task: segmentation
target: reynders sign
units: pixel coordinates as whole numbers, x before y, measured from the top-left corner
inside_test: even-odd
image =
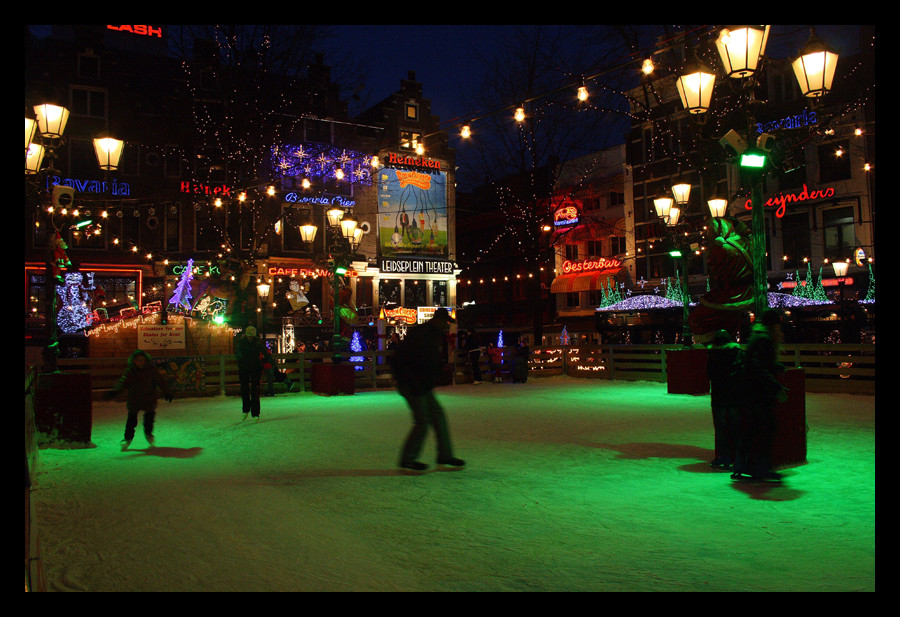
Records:
[[[379,266],[381,273],[418,274],[453,274],[454,263],[450,261],[438,260],[398,259],[381,258]]]

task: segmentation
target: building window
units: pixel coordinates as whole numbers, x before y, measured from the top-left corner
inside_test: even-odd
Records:
[[[414,150],[421,141],[422,139],[422,133],[417,132],[402,130],[400,134],[400,149]]]
[[[587,257],[599,257],[603,255],[602,250],[602,242],[599,240],[588,240],[587,243]]]
[[[173,251],[181,250],[180,240],[181,236],[181,228],[180,221],[181,219],[179,206],[174,203],[165,207],[165,215],[166,250]]]
[[[105,90],[92,88],[78,87],[73,87],[71,92],[72,108],[72,113],[75,115],[99,118],[106,118],[106,102],[107,98]]]
[[[566,308],[578,308],[580,304],[579,303],[579,298],[580,292],[570,292],[566,294]]]
[[[92,55],[80,54],[78,57],[77,73],[80,79],[98,79],[100,76],[100,60],[98,56]]]
[[[626,252],[626,238],[623,236],[610,236],[610,256],[620,255]]]
[[[599,306],[602,304],[602,300],[603,292],[600,290],[591,290],[588,294],[588,304],[591,306]]]
[[[578,260],[578,244],[566,244],[565,249],[566,259],[570,261]]]
[[[408,120],[417,122],[419,118],[418,117],[419,110],[418,103],[410,101],[405,103],[405,119]]]
[[[809,217],[807,212],[784,216],[781,221],[784,256],[783,267],[787,269],[799,268],[803,261],[803,257],[811,257]]]
[[[609,191],[609,197],[608,206],[624,205],[625,199],[624,192],[618,191]]]
[[[851,257],[854,248],[858,243],[855,236],[853,210],[850,206],[823,211],[824,257],[830,260],[841,260]]]
[[[448,293],[446,281],[434,281],[432,285],[432,306],[447,306]]]

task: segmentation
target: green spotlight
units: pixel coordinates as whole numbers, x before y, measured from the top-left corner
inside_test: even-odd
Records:
[[[678,258],[682,257],[682,255],[681,251],[676,249],[669,252],[669,255],[674,258]]]

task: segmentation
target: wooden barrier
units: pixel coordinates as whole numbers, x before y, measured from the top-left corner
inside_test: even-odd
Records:
[[[560,375],[589,379],[666,381],[666,351],[680,349],[672,345],[626,345],[532,347],[529,352],[529,378]],[[875,394],[875,346],[855,344],[791,344],[783,346],[779,359],[789,368],[804,368],[807,392],[841,392],[859,394]],[[90,371],[95,396],[112,388],[126,366],[126,358],[59,358],[58,363],[61,371]],[[355,390],[363,390],[395,387],[387,360],[393,351],[352,351],[352,357],[363,358],[356,363]],[[239,393],[238,371],[233,355],[203,355],[207,395],[235,395]],[[330,361],[332,353],[326,352],[274,354],[279,370],[284,370],[295,383],[293,391],[312,391],[312,364]],[[467,355],[460,351],[456,356],[452,383],[471,383],[471,369]],[[501,369],[504,380],[512,380],[512,348],[504,349],[504,360]],[[491,368],[486,354],[482,354],[480,365],[485,379],[490,379]],[[275,392],[285,392],[285,383],[275,384]]]

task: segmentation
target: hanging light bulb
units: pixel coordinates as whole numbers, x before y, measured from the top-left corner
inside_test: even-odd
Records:
[[[655,66],[651,58],[648,58],[643,61],[642,66],[642,71],[645,75],[649,75],[655,70]]]
[[[416,144],[415,150],[416,154],[420,156],[424,154],[425,150],[424,147],[424,143],[423,145],[421,142]]]
[[[586,101],[588,98],[588,90],[584,84],[578,88],[577,93],[577,97],[579,101]]]
[[[309,189],[311,185],[311,184],[308,178],[304,178],[301,183],[302,188],[305,189]]]
[[[464,125],[461,130],[460,134],[462,138],[467,139],[471,137],[471,133],[470,126],[468,125]]]
[[[525,112],[524,107],[518,107],[515,112],[515,113],[514,117],[517,122],[523,122],[525,118]]]

